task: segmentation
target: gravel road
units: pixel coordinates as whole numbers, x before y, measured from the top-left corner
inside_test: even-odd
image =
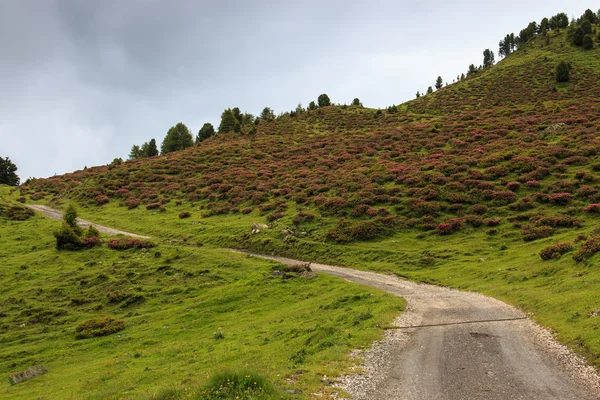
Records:
[[[100,232],[112,235],[116,235],[120,234],[131,237],[143,239],[149,239],[150,237],[127,232],[107,227],[86,221],[78,218],[76,223],[80,226],[87,229],[90,225],[95,227]],[[62,211],[52,208],[48,206],[40,205],[26,205],[27,207],[44,215],[50,218],[58,220],[63,220],[63,215]]]
[[[514,399],[541,400],[585,400],[600,399],[600,377],[594,369],[554,340],[551,334],[528,319],[522,312],[500,301],[474,293],[409,282],[386,275],[312,263],[313,271],[326,273],[353,282],[377,288],[405,298],[408,302],[407,310],[395,322],[396,329],[387,330],[385,339],[366,351],[355,354],[365,361],[354,374],[345,376],[336,384],[351,394],[353,399],[370,400],[404,399],[409,400],[510,400]],[[250,254],[288,264],[297,264],[301,261],[284,258]]]

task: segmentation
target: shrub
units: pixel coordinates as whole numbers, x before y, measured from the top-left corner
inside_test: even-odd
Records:
[[[466,223],[474,227],[479,227],[483,225],[483,219],[478,215],[468,215],[464,217],[465,224]]]
[[[548,197],[548,201],[553,204],[560,205],[565,206],[563,205],[567,205],[571,202],[572,198],[572,194],[570,193],[566,193],[562,192],[564,193],[558,193],[550,194]]]
[[[501,222],[501,220],[499,219],[491,219],[489,220],[488,220],[484,223],[489,227],[493,227],[498,226]]]
[[[600,250],[600,236],[593,236],[588,239],[582,245],[573,256],[573,259],[578,263],[590,258],[597,252]]]
[[[294,225],[299,225],[307,222],[311,222],[317,217],[313,214],[308,212],[302,211],[300,211],[293,219],[293,221],[292,221]]]
[[[522,228],[522,236],[524,241],[531,241],[551,236],[554,232],[554,228],[550,226],[537,226],[539,227],[528,225],[524,225]]]
[[[85,237],[88,238],[95,237],[99,237],[100,235],[100,233],[97,228],[96,228],[92,225],[90,225],[87,230],[85,234]]]
[[[510,191],[514,192],[518,191],[520,187],[520,183],[518,182],[508,182],[506,186],[506,188]]]
[[[79,227],[73,227],[64,222],[59,230],[54,232],[54,235],[56,239],[56,249],[61,250],[77,250],[83,247],[82,241],[80,237],[80,227],[78,231],[77,228]]]
[[[187,211],[183,211],[179,213],[179,218],[182,219],[188,218],[191,217],[191,213]]]
[[[593,49],[594,45],[594,42],[592,36],[588,34],[589,35],[585,35],[583,39],[583,45],[584,49],[588,50]]]
[[[24,207],[19,205],[15,205],[10,207],[6,210],[6,216],[11,220],[18,221],[22,221],[26,220],[30,218],[34,215],[34,211],[26,207]]]
[[[125,320],[116,320],[108,317],[104,319],[93,319],[85,321],[76,328],[76,339],[84,339],[88,338],[106,336],[120,331],[125,328]]]
[[[555,243],[557,244],[550,245],[543,248],[540,252],[540,257],[544,260],[559,259],[560,257],[573,249],[572,243]]]
[[[483,205],[477,204],[473,204],[475,205],[471,206],[470,211],[471,212],[474,214],[481,215],[485,214],[487,211],[487,207]]]
[[[443,235],[450,234],[459,230],[463,223],[464,222],[460,219],[452,219],[444,223],[440,223],[437,228],[436,231],[438,234]]]
[[[600,204],[591,204],[589,205],[583,209],[584,212],[595,213],[600,213]]]
[[[248,214],[252,212],[253,210],[253,208],[251,207],[246,207],[242,209],[241,208],[241,213],[244,214]]]
[[[126,205],[128,209],[133,209],[137,208],[140,204],[140,200],[138,199],[133,198],[125,201],[125,205]]]
[[[86,237],[81,240],[81,243],[82,247],[89,248],[99,246],[103,243],[102,242],[100,238],[96,236],[89,236],[91,237]]]
[[[557,66],[555,70],[555,78],[557,82],[568,82],[570,79],[570,71],[571,67],[570,63],[565,63],[567,62],[561,61]]]
[[[284,217],[284,214],[280,212],[274,212],[272,213],[267,215],[266,218],[266,219],[268,222],[272,222],[276,220],[280,219]]]
[[[144,207],[148,210],[159,209],[162,207],[165,208],[159,203],[150,203],[152,204],[148,204]]]
[[[29,380],[41,375],[45,374],[48,372],[46,368],[42,366],[37,365],[29,368],[24,371],[11,373],[8,378],[8,380],[11,385],[15,385],[21,382]]]
[[[111,200],[105,195],[99,194],[101,195],[96,196],[95,201],[96,201],[96,205],[100,206],[106,204]]]
[[[143,240],[130,238],[120,238],[118,239],[110,239],[107,241],[107,245],[110,249],[119,250],[124,250],[134,248],[139,248],[137,249],[146,248],[151,248],[157,246],[152,242],[147,240]]]

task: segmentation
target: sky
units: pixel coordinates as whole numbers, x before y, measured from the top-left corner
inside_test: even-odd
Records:
[[[169,128],[179,122],[186,123],[194,136],[206,121],[218,126],[223,109],[234,107],[256,115],[267,105],[278,114],[317,99],[319,94],[327,93],[333,103],[351,103],[357,96],[366,107],[381,108],[413,99],[417,91],[424,92],[440,76],[449,83],[473,64],[481,65],[486,47],[497,53],[498,41],[509,32],[517,34],[530,23],[563,11],[570,17],[579,17],[588,7],[597,12],[598,1],[562,0],[445,1],[439,0],[390,1],[376,0],[231,1],[173,0],[0,0],[0,157],[9,157],[17,166],[20,179],[47,177],[107,163],[118,157],[126,159],[132,146],[155,138],[159,146]]]

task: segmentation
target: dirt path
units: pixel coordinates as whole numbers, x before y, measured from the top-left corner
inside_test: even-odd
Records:
[[[313,263],[312,269],[342,278],[348,281],[371,286],[404,297],[408,302],[407,310],[395,323],[397,329],[389,330],[384,340],[358,356],[365,360],[360,373],[343,377],[338,384],[358,399],[453,400],[457,399],[482,400],[509,400],[513,399],[542,400],[585,400],[600,399],[600,378],[594,369],[554,340],[549,332],[530,321],[522,312],[499,301],[482,295],[404,281],[391,276]],[[288,264],[298,264],[298,260],[250,254]]]
[[[149,239],[150,237],[127,232],[107,227],[86,221],[78,218],[77,223],[80,227],[86,228],[90,226],[94,226],[99,232],[113,235],[117,235],[119,234],[131,237],[143,239]],[[48,206],[40,205],[26,205],[27,207],[44,215],[50,218],[58,220],[63,220],[63,215],[62,211],[52,208]]]

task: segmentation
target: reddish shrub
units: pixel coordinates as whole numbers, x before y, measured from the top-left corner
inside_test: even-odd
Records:
[[[181,211],[179,214],[179,218],[182,219],[189,218],[191,215],[191,213],[187,211]]]
[[[582,245],[573,256],[573,259],[578,263],[590,258],[596,253],[600,250],[600,236],[593,236],[588,239]]]
[[[96,205],[100,206],[106,204],[111,200],[105,195],[99,194],[101,195],[97,195],[95,199],[96,203]]]
[[[544,260],[559,259],[563,255],[572,250],[573,248],[572,244],[567,242],[568,243],[558,243],[544,247],[540,252],[540,257]]]
[[[595,213],[600,213],[600,204],[591,204],[589,205],[583,209],[584,212]]]
[[[524,225],[522,228],[522,236],[524,241],[531,241],[551,236],[554,232],[553,228],[549,226],[539,226],[537,227],[529,225]]]
[[[135,199],[129,199],[124,202],[128,209],[133,209],[137,208],[140,204],[140,201],[141,200],[133,198]]]
[[[518,191],[520,187],[520,183],[518,182],[508,182],[506,186],[507,190],[514,192],[516,192]]]
[[[488,227],[492,227],[497,226],[501,223],[501,220],[499,219],[490,219],[485,222]]]
[[[450,234],[459,230],[463,223],[463,219],[451,219],[444,223],[439,224],[436,230],[437,233],[441,235]]]
[[[570,193],[562,192],[564,193],[558,193],[550,194],[548,197],[548,201],[553,204],[560,205],[562,206],[567,205],[571,202],[572,198],[572,194]]]
[[[148,240],[143,240],[131,238],[121,238],[119,239],[109,239],[106,243],[109,248],[116,250],[124,250],[134,248],[151,248],[156,246],[154,243]]]
[[[148,204],[144,207],[148,210],[159,209],[162,207],[165,208],[159,203],[150,203],[152,204]]]

